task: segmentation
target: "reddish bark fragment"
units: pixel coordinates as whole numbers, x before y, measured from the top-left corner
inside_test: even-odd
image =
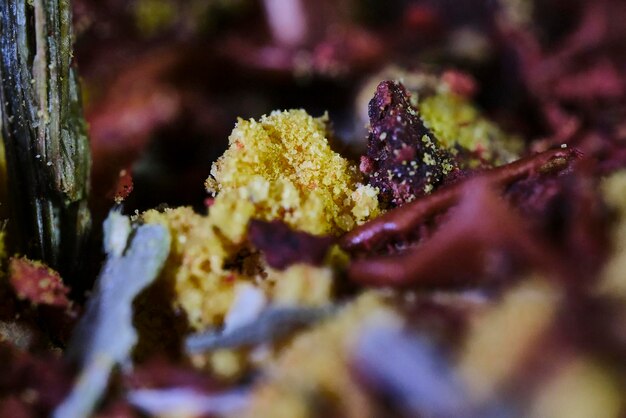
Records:
[[[352,230],[341,238],[340,244],[345,250],[353,250],[372,248],[400,235],[405,234],[416,227],[427,218],[435,214],[446,210],[458,202],[466,183],[462,182],[441,189],[432,194],[390,211]],[[574,149],[558,149],[548,151],[518,160],[509,164],[474,174],[485,179],[491,186],[496,188],[506,186],[517,180],[535,174],[557,172],[567,167],[572,160],[579,157],[580,153]]]
[[[408,94],[402,84],[391,81],[384,81],[379,84],[375,95],[369,104],[370,132],[368,139],[367,157],[370,163],[365,166],[368,183],[380,190],[379,197],[384,206],[400,206],[426,194],[443,184],[458,173],[459,169],[451,154],[440,146],[432,132],[424,126],[416,110],[411,106]]]
[[[119,173],[117,184],[115,188],[114,197],[113,197],[116,204],[120,204],[132,193],[134,186],[132,174],[130,169],[122,169]]]
[[[316,236],[305,232],[292,230],[287,225],[282,222],[278,221],[267,222],[258,220],[253,220],[250,224],[248,232],[248,237],[253,246],[260,250],[264,255],[269,266],[278,269],[284,269],[293,264],[298,263],[306,263],[316,265],[320,265],[323,261],[330,246],[334,241],[333,237],[323,236]]]
[[[58,273],[40,262],[36,261],[32,261],[24,257],[25,258],[11,258],[9,266],[9,282],[20,299],[25,299],[36,305],[38,304],[64,308],[70,307],[70,302],[68,298],[69,289],[64,285],[62,279]]]

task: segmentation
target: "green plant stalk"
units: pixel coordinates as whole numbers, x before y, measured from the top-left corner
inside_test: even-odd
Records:
[[[0,93],[2,116],[2,134],[5,146],[11,213],[10,223],[18,249],[32,257],[40,259],[63,272],[76,272],[82,259],[81,252],[86,246],[91,220],[87,204],[91,160],[86,125],[83,115],[77,76],[73,66],[71,6],[69,0],[0,0]]]

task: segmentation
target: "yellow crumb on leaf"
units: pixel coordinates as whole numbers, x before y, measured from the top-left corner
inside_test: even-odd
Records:
[[[191,326],[197,329],[220,325],[233,300],[235,285],[242,282],[257,283],[268,293],[276,291],[282,301],[305,299],[320,302],[330,299],[332,277],[331,270],[298,267],[283,273],[274,273],[275,278],[263,283],[269,274],[258,256],[247,247],[246,233],[250,219],[282,220],[295,229],[315,234],[340,234],[377,215],[379,211],[376,190],[359,183],[361,176],[356,166],[333,151],[328,144],[328,117],[313,118],[302,110],[291,110],[263,116],[259,121],[239,120],[229,139],[230,147],[213,166],[205,185],[215,198],[206,216],[195,214],[191,208],[179,208],[162,212],[151,210],[142,215],[143,222],[163,224],[168,227],[172,236],[172,248],[163,279],[172,281],[175,292],[175,307],[184,310]],[[304,277],[293,280],[299,268]],[[303,299],[302,292],[312,292]],[[314,276],[319,276],[319,283],[315,283]]]

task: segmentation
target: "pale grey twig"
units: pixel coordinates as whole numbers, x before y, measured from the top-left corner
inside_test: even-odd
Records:
[[[125,246],[121,244],[129,234],[128,222],[124,222],[122,215],[112,212],[105,224],[105,236],[108,241],[105,246],[109,251],[107,262],[96,283],[94,293],[89,302],[85,314],[81,320],[68,350],[69,357],[77,362],[81,367],[74,386],[66,399],[57,408],[54,413],[54,418],[80,418],[89,416],[106,389],[110,374],[114,367],[127,361],[131,351],[137,340],[137,335],[132,322],[133,317],[132,304],[136,296],[158,276],[168,256],[170,245],[169,231],[161,225],[144,225],[137,227],[127,250],[123,253],[119,250]]]

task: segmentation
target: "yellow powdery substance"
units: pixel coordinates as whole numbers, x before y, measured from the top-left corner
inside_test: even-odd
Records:
[[[449,92],[442,92],[419,100],[417,104],[421,117],[426,127],[432,130],[436,137],[446,149],[454,150],[456,146],[477,154],[480,158],[498,165],[505,164],[517,159],[523,148],[523,143],[518,137],[507,135],[494,124],[484,117],[467,99]],[[470,161],[470,165],[478,165],[480,160]]]
[[[216,197],[206,216],[196,214],[189,208],[180,208],[158,212],[152,209],[143,215],[144,222],[159,223],[168,227],[173,238],[170,256],[163,278],[172,282],[175,293],[175,306],[183,309],[192,327],[199,329],[220,324],[232,303],[235,285],[243,281],[261,283],[268,275],[258,257],[247,255],[246,232],[250,219],[283,220],[293,228],[315,234],[339,234],[378,214],[377,192],[370,187],[359,184],[360,174],[355,166],[330,149],[327,139],[328,117],[314,118],[301,109],[263,115],[259,122],[239,120],[229,139],[230,147],[213,166],[206,187]],[[263,286],[271,291],[274,287],[284,293],[286,286]]]
[[[359,184],[361,177],[357,167],[333,151],[328,144],[328,117],[313,118],[303,110],[291,110],[282,112],[277,111],[256,121],[239,120],[229,139],[230,147],[211,169],[211,176],[206,183],[207,190],[221,197],[211,210],[225,217],[231,216],[231,212],[222,206],[245,213],[253,212],[255,217],[266,219],[282,219],[292,227],[315,234],[344,232],[377,213],[377,192],[369,186]],[[224,233],[238,236],[241,227]]]

